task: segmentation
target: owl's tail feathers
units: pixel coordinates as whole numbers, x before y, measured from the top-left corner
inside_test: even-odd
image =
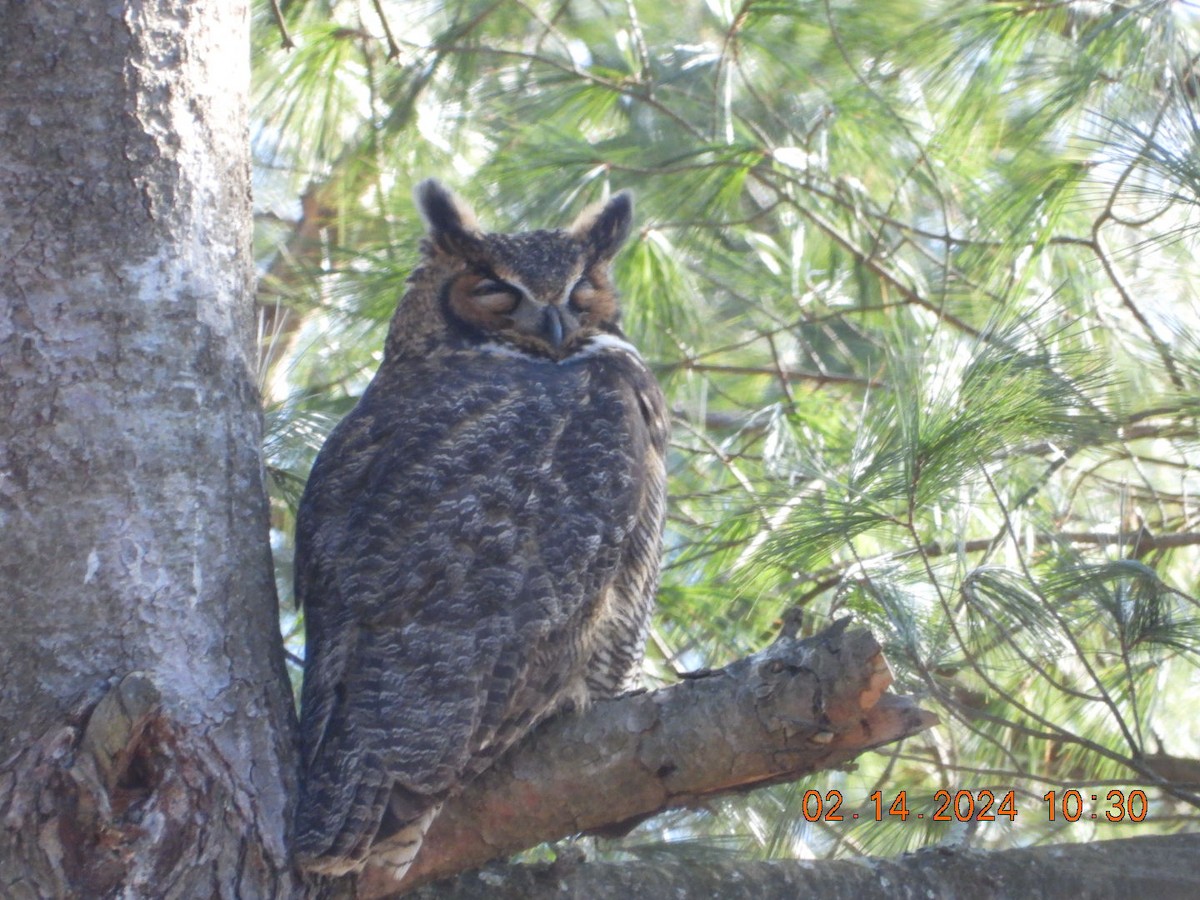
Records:
[[[300,802],[297,809],[294,847],[296,862],[304,870],[322,875],[337,876],[360,871],[364,865],[391,787],[379,783],[379,778],[360,778],[353,786],[327,777],[320,780],[310,777],[302,788]]]
[[[394,880],[399,881],[411,866],[419,851],[426,833],[441,807],[440,803],[432,807],[425,807],[416,812],[416,817],[412,819],[413,811],[406,802],[405,791],[397,787],[393,795],[375,843],[371,847],[367,862],[370,866],[389,869]]]
[[[319,809],[306,809],[303,803],[298,811],[295,838],[295,853],[298,866],[311,873],[329,876],[340,876],[361,871],[367,865],[390,869],[394,880],[401,879],[417,855],[424,837],[441,806],[440,802],[431,807],[428,798],[413,794],[398,786],[379,789],[372,798],[362,796],[365,785],[360,782],[357,801],[340,830],[331,835],[328,820],[321,816]]]

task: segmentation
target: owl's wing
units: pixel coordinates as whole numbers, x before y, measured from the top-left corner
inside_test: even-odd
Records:
[[[670,422],[663,395],[654,377],[637,354],[613,351],[596,360],[599,378],[621,386],[626,421],[620,433],[627,444],[627,458],[633,467],[635,490],[635,514],[632,527],[621,543],[621,560],[607,589],[612,613],[597,621],[598,633],[586,672],[587,685],[591,698],[612,697],[638,686],[649,624],[658,585],[662,552],[662,533],[666,510],[666,454]]]
[[[662,441],[646,422],[644,393],[650,390],[661,415],[661,396],[641,361],[600,359],[573,365],[464,359],[454,368],[425,363],[384,367],[354,412],[335,430],[314,467],[297,526],[297,593],[306,610],[309,647],[302,700],[303,786],[296,844],[301,855],[364,858],[394,795],[387,831],[423,814],[553,709],[572,677],[581,678],[621,592],[616,590],[632,534],[646,544],[646,504],[661,506],[661,476],[646,480],[647,466],[661,468]]]

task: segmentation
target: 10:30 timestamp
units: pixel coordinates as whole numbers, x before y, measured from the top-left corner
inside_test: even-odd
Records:
[[[1119,790],[1110,790],[1105,796],[1105,800],[1109,805],[1102,809],[1105,818],[1112,822],[1128,821],[1141,822],[1146,818],[1148,811],[1148,802],[1144,791],[1135,789],[1127,792]],[[1057,791],[1048,791],[1043,798],[1047,805],[1049,821],[1055,821],[1056,813],[1060,813],[1065,820],[1073,822],[1087,816],[1091,819],[1097,819],[1099,810],[1088,813],[1085,808],[1085,798],[1077,789],[1063,791],[1060,798]],[[1094,803],[1098,801],[1098,794],[1089,794],[1090,800]]]
[[[874,791],[868,799],[873,804],[874,820],[897,819],[905,822],[910,818],[950,822],[1014,820],[1018,814],[1015,790],[1010,790],[998,798],[991,790],[983,789],[977,791],[961,790],[954,792],[943,789],[934,794],[934,808],[927,812],[909,808],[907,791],[901,790],[888,800],[881,791]],[[1143,790],[1109,790],[1102,800],[1097,794],[1084,795],[1077,789],[1062,791],[1049,791],[1043,797],[1049,822],[1059,817],[1073,823],[1085,818],[1092,820],[1106,819],[1110,822],[1142,822],[1148,814],[1148,800]],[[842,812],[843,796],[839,790],[828,790],[823,795],[817,790],[808,790],[803,795],[802,814],[805,820],[832,822],[864,818],[857,813]]]

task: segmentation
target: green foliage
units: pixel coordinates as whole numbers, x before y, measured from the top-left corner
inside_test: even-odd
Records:
[[[1189,701],[1200,677],[1199,516],[1200,310],[1194,261],[1200,196],[1196,11],[1189,4],[1073,2],[694,2],[511,0],[330,3],[256,5],[256,148],[268,443],[281,588],[285,592],[295,502],[316,448],[377,366],[387,320],[414,261],[421,227],[409,198],[417,180],[434,174],[461,190],[492,228],[563,223],[614,188],[635,190],[639,229],[617,264],[628,331],[656,368],[674,412],[667,560],[647,669],[652,681],[731,660],[769,641],[785,611],[800,605],[811,630],[850,610],[885,640],[899,689],[918,694],[944,723],[923,737],[860,758],[857,768],[723,802],[715,811],[663,815],[601,849],[619,853],[890,854],[960,837],[961,826],[874,818],[867,796],[907,791],[909,809],[931,809],[938,789],[1016,791],[1019,816],[966,829],[985,847],[1125,835],[1107,822],[1050,823],[1041,796],[1068,787],[1143,787],[1151,799],[1142,832],[1185,828],[1200,804],[1194,790],[1167,780],[1159,759],[1200,757],[1200,728]],[[807,821],[805,792],[837,789],[859,822]],[[303,623],[288,615],[284,630],[299,655]]]

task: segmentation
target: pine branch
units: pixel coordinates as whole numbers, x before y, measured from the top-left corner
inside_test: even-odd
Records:
[[[684,370],[735,375],[757,375],[773,377],[786,383],[815,382],[819,387],[828,384],[844,384],[876,388],[884,387],[881,383],[869,377],[826,373],[797,371],[785,369],[778,365],[761,367],[724,365],[700,363],[689,360],[682,360],[669,366],[663,367],[664,371]]]
[[[420,855],[401,886],[406,890],[542,843],[576,833],[623,830],[660,811],[697,805],[716,795],[750,790],[842,765],[867,750],[916,734],[938,722],[935,716],[918,708],[911,699],[884,693],[892,679],[877,642],[864,630],[847,630],[845,619],[818,635],[804,640],[784,636],[762,651],[715,672],[704,673],[658,691],[628,695],[592,706],[585,714],[554,719],[445,806],[427,836]],[[384,871],[367,868],[358,887],[360,898],[384,897],[398,889]]]

